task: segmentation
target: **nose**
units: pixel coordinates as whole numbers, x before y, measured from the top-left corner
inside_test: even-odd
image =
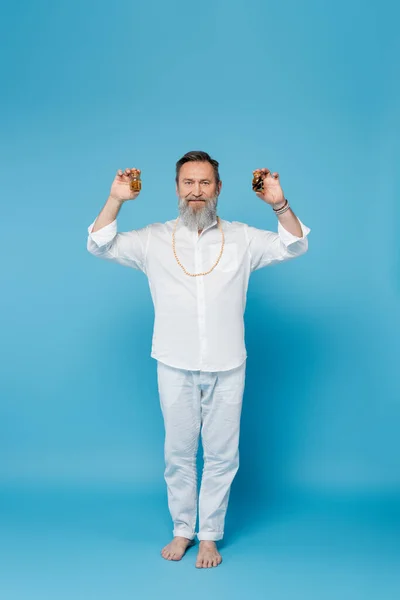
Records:
[[[201,187],[199,182],[196,182],[195,185],[194,193],[193,195],[197,197],[201,196],[202,194]]]

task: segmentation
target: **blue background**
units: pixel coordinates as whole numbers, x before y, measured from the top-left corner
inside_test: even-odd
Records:
[[[399,100],[397,10],[394,2],[333,1],[229,2],[74,2],[25,2],[3,5],[1,24],[1,166],[2,224],[0,506],[2,578],[0,589],[5,600],[25,598],[187,598],[218,597],[351,599],[394,598],[400,591],[400,579],[395,567],[399,557],[400,476],[399,451],[400,383],[398,373],[400,318],[398,163]],[[298,259],[255,272],[251,277],[245,318],[248,359],[241,432],[241,466],[232,487],[220,568],[195,570],[196,546],[178,563],[165,562],[158,553],[172,535],[163,476],[163,425],[157,392],[156,363],[150,356],[154,312],[146,277],[140,272],[97,259],[86,251],[87,228],[104,205],[117,168],[140,167],[144,186],[139,200],[124,205],[117,220],[121,232],[178,216],[174,164],[185,152],[204,149],[220,162],[222,185],[218,215],[276,232],[276,215],[251,192],[252,169],[266,167],[279,172],[283,189],[296,215],[310,228],[308,253]]]

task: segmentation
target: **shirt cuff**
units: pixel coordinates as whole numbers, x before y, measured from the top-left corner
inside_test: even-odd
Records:
[[[88,233],[90,237],[98,246],[102,246],[106,244],[112,240],[115,236],[117,232],[117,221],[115,218],[112,222],[93,233],[92,232],[93,227],[96,220],[92,222],[88,228]]]
[[[283,227],[282,223],[278,220],[278,232],[281,239],[284,244],[288,246],[296,242],[305,238],[311,230],[310,228],[303,224],[301,220],[297,217],[300,224],[303,236],[301,237],[296,236],[291,233]]]

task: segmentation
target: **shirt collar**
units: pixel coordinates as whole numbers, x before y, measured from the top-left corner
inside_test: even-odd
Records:
[[[179,218],[177,229],[183,229],[190,234],[198,234],[198,232],[190,230],[189,230],[183,222],[181,218]],[[217,219],[215,218],[212,223],[203,229],[202,233],[203,233],[207,230],[217,225]]]

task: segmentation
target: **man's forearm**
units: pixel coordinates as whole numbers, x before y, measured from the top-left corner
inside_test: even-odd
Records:
[[[302,229],[298,220],[296,216],[290,208],[282,214],[277,216],[280,222],[284,228],[292,234],[298,237],[303,237]],[[273,207],[276,209],[284,207],[285,202],[282,202]]]
[[[92,231],[93,233],[104,227],[109,224],[116,219],[117,216],[123,203],[123,202],[118,200],[111,196],[109,196],[104,206],[98,216],[94,224]]]

